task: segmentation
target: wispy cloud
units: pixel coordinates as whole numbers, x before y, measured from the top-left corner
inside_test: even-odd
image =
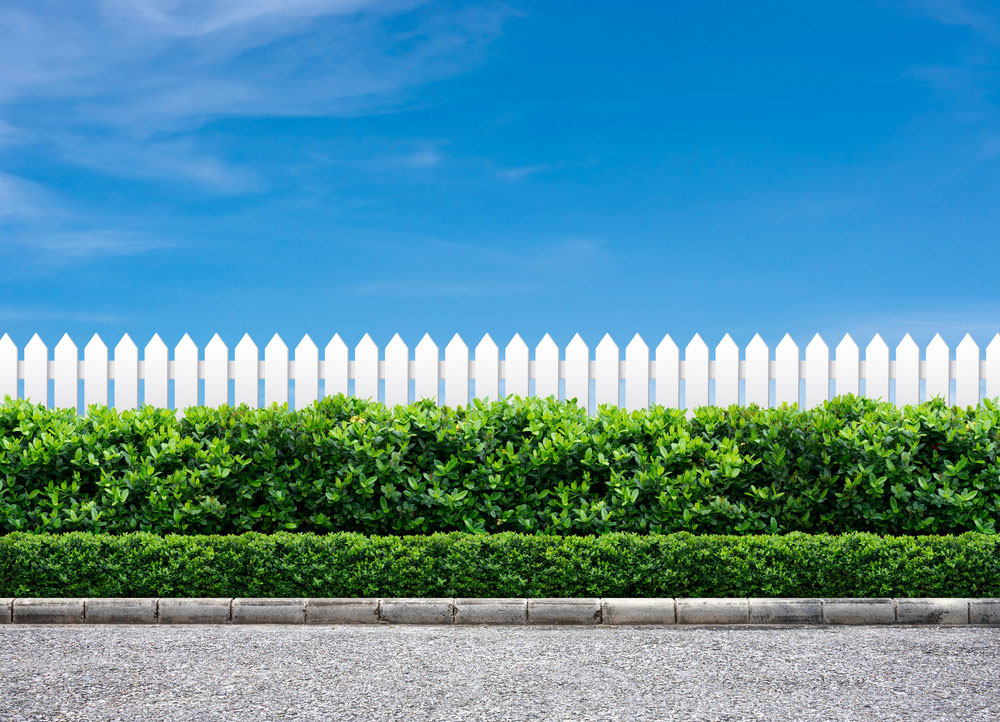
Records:
[[[101,0],[66,4],[53,0],[11,0],[0,9],[0,138],[14,138],[24,128],[58,157],[112,174],[186,182],[200,188],[229,193],[260,189],[260,179],[218,158],[218,152],[200,145],[190,134],[215,119],[248,117],[347,116],[405,108],[412,88],[453,74],[476,62],[512,12],[506,5],[485,3],[463,8],[414,0]],[[431,149],[409,158],[412,165],[425,168],[440,161]]]

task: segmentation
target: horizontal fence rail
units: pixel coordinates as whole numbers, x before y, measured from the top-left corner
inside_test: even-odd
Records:
[[[697,333],[682,351],[667,334],[652,351],[637,333],[622,351],[608,334],[592,351],[578,334],[562,351],[547,333],[532,352],[518,334],[501,350],[487,333],[472,351],[457,333],[442,352],[428,334],[411,351],[397,333],[382,352],[367,333],[352,351],[338,334],[321,351],[307,334],[292,353],[277,333],[261,351],[248,334],[232,350],[216,334],[201,352],[187,333],[171,352],[158,334],[147,343],[140,358],[139,348],[126,333],[112,350],[95,334],[80,353],[72,339],[65,334],[51,353],[36,333],[20,352],[7,333],[0,340],[0,394],[47,405],[81,410],[94,403],[128,410],[143,405],[182,409],[197,405],[247,404],[253,406],[288,403],[299,409],[326,395],[348,394],[396,405],[424,398],[451,406],[467,404],[473,397],[491,400],[513,395],[574,399],[587,410],[606,403],[632,410],[655,405],[690,408],[708,405],[754,404],[768,407],[792,402],[810,408],[836,395],[852,394],[892,401],[901,406],[937,397],[962,407],[1000,396],[1000,333],[987,346],[984,353],[968,333],[952,353],[940,335],[935,336],[923,353],[908,333],[890,354],[890,348],[877,333],[863,352],[848,334],[832,350],[817,333],[803,351],[788,334],[772,351],[758,334],[742,352],[728,333],[716,347],[712,359],[709,347]]]

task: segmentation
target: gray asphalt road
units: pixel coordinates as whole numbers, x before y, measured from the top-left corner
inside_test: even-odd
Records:
[[[1,627],[0,632],[0,720],[669,720],[990,720],[1000,719],[1000,628],[604,628],[262,627],[214,626],[184,627]]]

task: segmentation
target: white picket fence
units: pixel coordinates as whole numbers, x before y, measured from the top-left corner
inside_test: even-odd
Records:
[[[518,334],[505,347],[502,360],[498,346],[487,334],[474,348],[474,360],[466,343],[456,334],[441,353],[428,334],[416,346],[413,354],[397,334],[384,349],[384,356],[367,333],[351,353],[339,335],[334,335],[322,353],[307,334],[298,344],[291,359],[288,346],[276,334],[265,347],[262,361],[257,344],[246,334],[236,346],[232,357],[218,334],[205,346],[203,356],[188,334],[174,348],[173,357],[158,334],[149,341],[140,360],[138,347],[127,334],[115,345],[112,359],[105,343],[95,334],[84,348],[82,361],[77,346],[67,334],[54,348],[53,357],[37,333],[20,352],[6,333],[0,340],[0,399],[7,395],[57,407],[83,409],[94,403],[128,410],[141,404],[180,409],[198,405],[290,403],[300,409],[323,395],[346,393],[394,405],[427,398],[452,406],[467,404],[471,398],[496,399],[506,395],[572,398],[589,410],[600,404],[621,405],[630,410],[655,405],[691,408],[707,405],[798,403],[809,408],[835,395],[851,393],[908,404],[935,397],[963,406],[1000,396],[1000,333],[987,345],[984,357],[969,334],[959,343],[953,360],[948,345],[936,334],[924,353],[907,333],[893,354],[878,334],[868,343],[862,360],[859,346],[846,334],[832,353],[819,334],[800,352],[800,347],[787,334],[772,353],[758,334],[742,353],[728,333],[717,346],[712,360],[709,347],[698,334],[681,350],[667,334],[653,352],[638,334],[626,345],[623,360],[618,345],[607,334],[592,353],[579,334],[566,346],[564,354],[548,334],[536,345],[533,356]]]

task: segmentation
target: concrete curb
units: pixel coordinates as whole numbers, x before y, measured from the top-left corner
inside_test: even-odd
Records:
[[[0,624],[324,624],[497,625],[749,625],[772,626],[865,625],[1000,625],[1000,598],[870,598],[866,599],[754,598],[536,598],[343,598],[288,599],[274,598],[109,598],[105,599],[47,598],[0,598]]]

